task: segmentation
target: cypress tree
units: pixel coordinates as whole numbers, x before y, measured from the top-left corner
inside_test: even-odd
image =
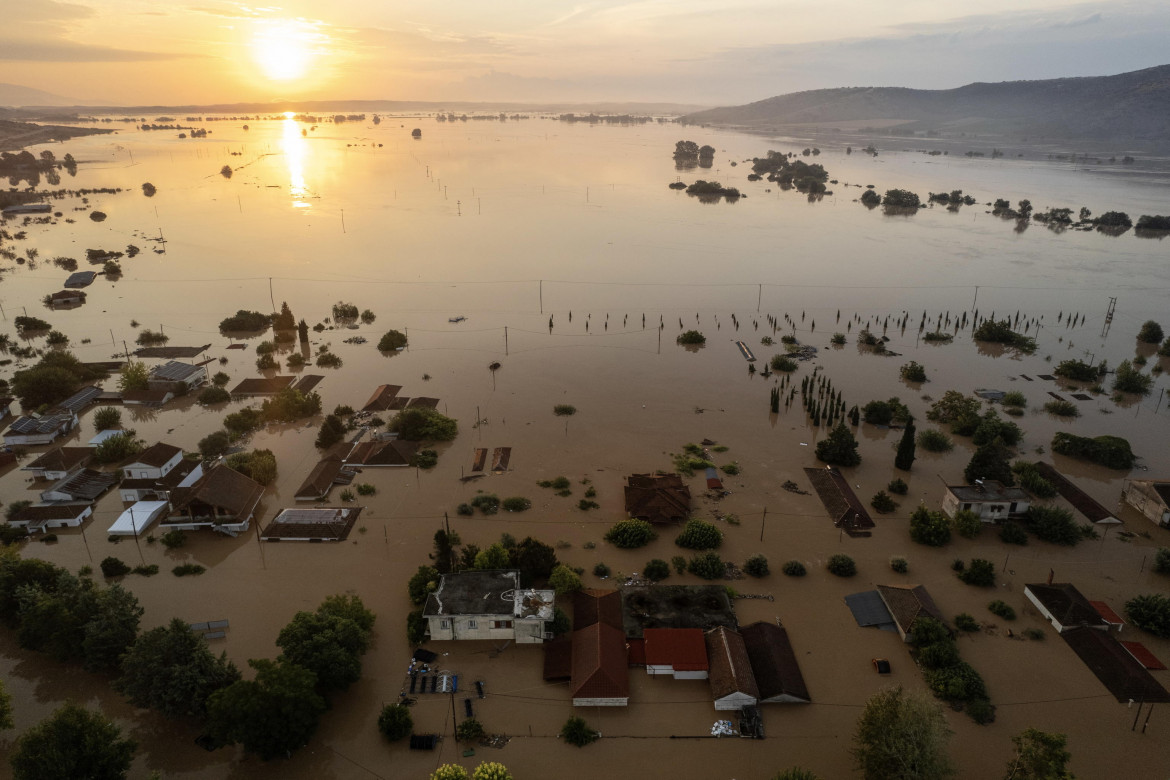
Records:
[[[915,428],[912,417],[907,423],[901,440],[898,446],[895,461],[895,467],[901,470],[909,471],[915,459],[915,451],[916,447],[915,436]]]

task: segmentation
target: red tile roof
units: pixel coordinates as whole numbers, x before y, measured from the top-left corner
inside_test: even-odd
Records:
[[[1120,643],[1138,662],[1148,670],[1165,670],[1167,667],[1144,646],[1140,642],[1120,640]]]
[[[702,629],[693,628],[671,629],[655,629],[649,628],[644,630],[645,654],[645,664],[655,666],[670,666],[676,671],[706,671],[709,667],[705,642]]]
[[[678,475],[659,475],[635,474],[627,478],[628,484],[624,489],[626,511],[630,516],[654,523],[665,523],[686,518],[690,512],[690,491]]]
[[[572,665],[571,686],[573,699],[604,699],[629,698],[628,661],[625,637],[620,629],[604,623],[596,623],[588,627],[573,632],[572,640]]]
[[[743,637],[737,631],[721,626],[708,632],[705,636],[710,667],[709,682],[713,698],[718,700],[735,693],[743,693],[755,699],[759,699],[759,692]]]
[[[584,589],[575,593],[573,597],[574,616],[573,621],[574,629],[579,630],[600,622],[621,629],[623,625],[620,593],[616,590]]]
[[[1089,600],[1089,603],[1105,621],[1113,625],[1124,626],[1124,621],[1106,602]]]

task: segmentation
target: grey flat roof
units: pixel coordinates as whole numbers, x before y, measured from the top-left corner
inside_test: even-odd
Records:
[[[489,571],[466,571],[442,575],[438,590],[428,596],[424,609],[424,615],[512,615],[514,611],[514,593],[519,587],[519,573],[514,570],[493,570]]]

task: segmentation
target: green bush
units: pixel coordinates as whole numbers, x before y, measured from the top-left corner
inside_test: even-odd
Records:
[[[532,502],[528,499],[524,497],[510,497],[502,500],[501,505],[504,510],[510,512],[522,512],[531,508]]]
[[[995,567],[989,560],[976,558],[971,560],[970,565],[958,575],[963,582],[969,585],[981,587],[993,587],[995,583]]]
[[[583,511],[600,508],[600,505],[596,502],[585,498],[581,498],[578,503],[578,508]]]
[[[374,495],[376,492],[376,488],[374,485],[367,483],[363,483],[356,486],[357,494],[364,496]]]
[[[438,457],[438,453],[432,449],[424,449],[416,452],[411,458],[409,464],[410,466],[427,470],[432,468],[437,465]]]
[[[687,565],[687,571],[704,579],[711,580],[723,577],[727,566],[717,553],[711,552],[705,552],[691,558]]]
[[[924,367],[915,361],[912,361],[900,367],[900,374],[903,379],[910,382],[920,383],[928,381]]]
[[[1034,496],[1038,498],[1053,498],[1058,494],[1055,486],[1041,475],[1034,463],[1019,460],[1012,464],[1012,471],[1016,476],[1021,486]]]
[[[1161,638],[1170,638],[1170,597],[1160,594],[1148,594],[1135,597],[1127,602],[1125,606],[1125,611],[1131,622],[1139,628]]]
[[[1153,566],[1153,572],[1163,574],[1170,574],[1170,548],[1163,547],[1158,549],[1155,555]]]
[[[975,722],[980,725],[985,725],[994,722],[996,708],[986,698],[977,698],[968,702],[965,708],[968,715]]]
[[[131,567],[116,557],[107,557],[101,561],[100,566],[103,576],[108,578],[126,575],[132,571]]]
[[[1080,414],[1078,407],[1073,402],[1065,400],[1053,400],[1044,404],[1045,411],[1056,416],[1065,417],[1078,417]]]
[[[1106,435],[1090,438],[1077,436],[1064,432],[1058,432],[1052,440],[1051,448],[1054,453],[1085,460],[1114,469],[1125,470],[1132,468],[1136,459],[1127,440],[1120,437]]]
[[[1001,321],[985,320],[972,332],[972,340],[1002,344],[1018,349],[1023,352],[1030,353],[1036,350],[1036,340],[1014,331],[1007,320]]]
[[[1040,540],[1066,546],[1075,546],[1082,538],[1081,531],[1070,511],[1057,507],[1046,507],[1034,505],[1028,509],[1027,516],[1030,529]]]
[[[683,575],[687,570],[687,562],[686,558],[680,555],[672,556],[671,564],[676,574]]]
[[[1046,639],[1046,635],[1042,629],[1034,628],[1027,628],[1022,633],[1027,639],[1035,641],[1043,641]]]
[[[602,578],[607,577],[611,574],[611,570],[609,566],[603,562],[599,562],[593,566],[593,573],[594,575]]]
[[[956,628],[961,631],[968,632],[974,632],[980,630],[980,625],[974,617],[967,613],[961,613],[955,617],[954,622]]]
[[[423,407],[405,409],[397,414],[387,427],[390,432],[398,433],[400,438],[406,441],[449,441],[455,438],[458,432],[457,420],[448,417],[434,409]]]
[[[954,448],[953,441],[944,433],[936,429],[926,429],[919,432],[917,438],[917,442],[918,446],[927,451],[936,453],[947,452]]]
[[[891,568],[894,572],[903,574],[908,572],[908,561],[902,557],[892,557],[889,562]]]
[[[120,425],[121,421],[121,413],[119,409],[109,406],[105,406],[95,411],[93,419],[95,430],[101,431],[114,428]]]
[[[794,360],[781,354],[776,354],[771,358],[770,365],[773,371],[789,373],[797,370],[799,364]]]
[[[477,720],[473,718],[468,718],[460,722],[455,731],[455,736],[458,741],[471,742],[477,741],[485,736],[485,730],[482,724]]]
[[[567,743],[579,747],[583,747],[600,739],[600,733],[590,727],[583,718],[574,715],[566,721],[560,733],[561,738]]]
[[[983,523],[975,513],[968,510],[960,510],[955,514],[954,521],[954,526],[957,533],[965,538],[974,539],[980,534],[983,529]]]
[[[743,570],[749,576],[758,578],[766,576],[770,573],[768,562],[766,557],[762,554],[757,554],[748,558],[744,563]]]
[[[1016,614],[1012,607],[1001,600],[993,600],[988,605],[988,610],[1000,618],[1007,620],[1016,620]]]
[[[213,405],[230,401],[231,397],[229,392],[221,387],[211,386],[202,390],[197,398],[197,402],[202,405]]]
[[[456,508],[456,514],[463,516],[470,516],[474,514],[474,508],[468,503],[461,503]]]
[[[941,546],[947,544],[950,540],[951,535],[950,522],[942,512],[929,510],[923,504],[911,515],[910,526],[910,535],[912,540],[920,544],[931,546]]]
[[[482,493],[475,496],[470,502],[471,506],[478,509],[485,515],[493,515],[498,512],[500,504],[500,499],[494,494]]]
[[[1116,369],[1112,388],[1114,391],[1146,395],[1151,391],[1154,377],[1141,373],[1129,360],[1121,362]]]
[[[1010,391],[1005,394],[1001,401],[1003,407],[1010,407],[1023,408],[1027,406],[1027,400],[1023,393],[1019,391]]]
[[[733,476],[740,474],[740,466],[734,461],[721,467],[721,469],[726,475]]]
[[[642,572],[646,578],[654,582],[660,581],[667,578],[670,574],[670,566],[665,560],[655,558],[647,562]]]
[[[613,525],[605,535],[605,540],[622,549],[633,549],[641,547],[655,539],[657,535],[649,522],[638,519],[626,519]]]
[[[377,346],[378,350],[384,352],[396,351],[403,348],[407,345],[407,337],[402,333],[396,330],[390,330],[381,337]]]
[[[897,478],[888,483],[887,490],[891,493],[897,495],[908,495],[908,485],[902,478]]]
[[[688,330],[681,334],[676,339],[676,343],[683,345],[701,345],[705,344],[705,337],[701,332],[694,330]]]
[[[857,442],[855,438],[843,422],[839,422],[827,436],[816,444],[816,457],[820,460],[831,465],[846,466],[855,466],[860,463],[861,458],[857,451]]]
[[[1141,328],[1138,335],[1138,341],[1150,344],[1158,344],[1163,340],[1164,336],[1162,327],[1156,322],[1151,320],[1144,323]]]
[[[924,671],[924,680],[935,695],[947,701],[967,701],[987,698],[986,687],[981,677],[976,670],[964,661],[960,661],[952,666]]]
[[[681,547],[689,549],[702,550],[714,549],[721,545],[723,535],[721,530],[711,523],[697,519],[690,519],[685,524],[682,531],[675,539],[675,544]]]
[[[1028,541],[1028,537],[1026,532],[1019,524],[1012,522],[1006,522],[1000,527],[999,539],[1005,543],[1019,545],[1026,545]]]
[[[163,534],[160,541],[168,549],[178,549],[184,547],[187,541],[187,536],[182,530],[176,529],[172,529]]]
[[[190,575],[195,576],[200,575],[206,571],[205,567],[198,564],[187,563],[177,566],[172,569],[172,573],[177,577],[182,577]]]
[[[871,506],[878,512],[883,514],[893,512],[898,506],[891,497],[883,490],[875,494],[871,500]]]
[[[558,404],[554,406],[554,415],[559,416],[573,416],[577,411],[575,406],[568,404]]]
[[[827,568],[830,573],[840,577],[852,577],[856,575],[857,571],[856,564],[852,558],[843,554],[835,554],[828,559]]]
[[[379,730],[385,739],[392,742],[400,740],[410,735],[413,727],[413,720],[408,707],[400,704],[389,704],[382,709],[377,722]]]
[[[785,575],[795,577],[802,577],[806,575],[806,567],[799,561],[791,560],[783,564],[782,571]]]
[[[1071,359],[1061,361],[1053,371],[1056,376],[1076,381],[1095,382],[1101,375],[1101,371],[1098,367],[1079,360]]]

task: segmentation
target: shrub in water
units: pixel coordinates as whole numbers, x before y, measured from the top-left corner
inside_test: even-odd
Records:
[[[835,554],[829,558],[827,565],[829,572],[840,577],[851,577],[855,575],[857,571],[855,561],[850,557],[843,554]]]
[[[803,577],[806,573],[806,568],[800,561],[792,560],[785,563],[782,568],[782,571],[785,575],[795,577]]]

